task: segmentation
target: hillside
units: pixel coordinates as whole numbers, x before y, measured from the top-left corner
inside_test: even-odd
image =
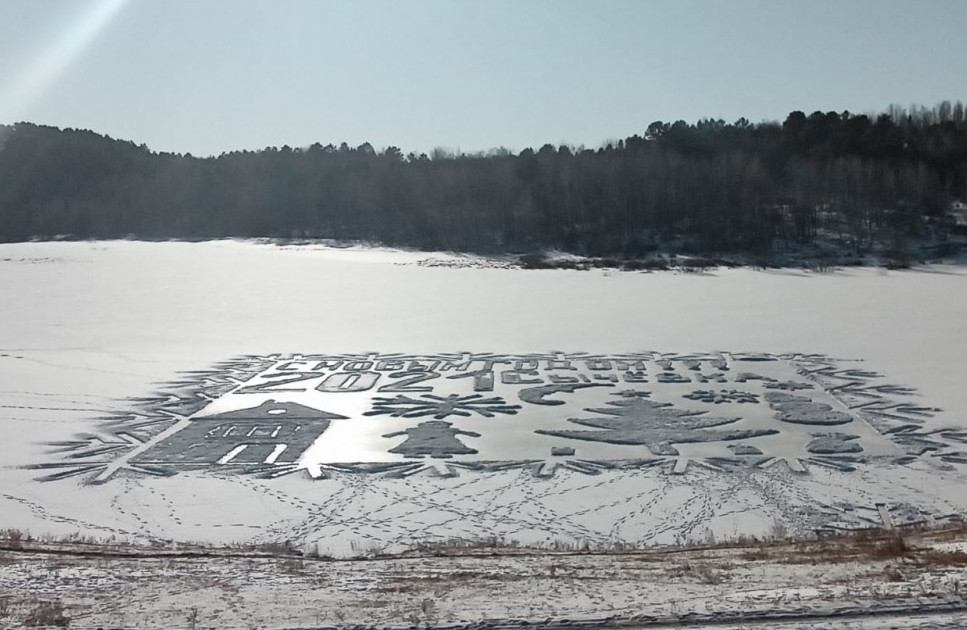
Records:
[[[537,149],[467,154],[434,151],[432,155],[404,153],[400,148],[319,144],[228,153],[208,158],[153,152],[146,147],[84,131],[21,123],[0,129],[0,241],[61,238],[198,239],[220,237],[320,238],[420,248],[515,254],[551,248],[585,256],[642,259],[656,254],[731,255],[781,264],[786,253],[816,246],[860,258],[871,253],[902,263],[926,243],[934,258],[956,254],[961,247],[949,239],[963,232],[963,203],[967,196],[967,122],[962,104],[944,103],[933,109],[893,110],[880,115],[793,112],[782,122],[702,120],[693,124],[653,122],[639,133],[597,148],[545,145]]]

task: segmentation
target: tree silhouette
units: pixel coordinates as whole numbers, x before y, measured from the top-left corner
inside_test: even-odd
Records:
[[[731,124],[718,119],[650,123],[639,133],[595,149],[565,146],[471,154],[435,149],[431,158],[391,146],[378,151],[367,141],[352,149],[347,143],[237,151],[210,158],[152,152],[146,147],[85,131],[21,123],[0,127],[0,242],[38,238],[118,238],[302,237],[376,241],[391,245],[484,252],[524,252],[555,247],[583,255],[639,257],[663,247],[684,254],[738,252],[766,257],[779,249],[832,233],[861,251],[876,248],[902,260],[909,241],[929,229],[942,235],[962,229],[944,217],[952,202],[967,200],[967,124],[962,103],[943,102],[935,108],[893,106],[883,115],[794,111],[782,122],[749,123],[744,117]]]

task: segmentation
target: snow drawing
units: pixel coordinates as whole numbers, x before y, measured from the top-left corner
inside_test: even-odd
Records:
[[[762,451],[758,448],[749,444],[729,444],[728,449],[734,454],[739,456],[746,455],[763,455]]]
[[[756,394],[732,389],[733,390],[697,390],[683,396],[685,399],[697,400],[708,403],[719,404],[728,402],[743,403],[759,403],[759,398]]]
[[[831,405],[825,403],[815,402],[810,398],[806,397],[776,392],[770,392],[765,395],[765,400],[778,412],[778,416],[781,421],[792,423],[812,425],[837,425],[850,423],[854,420],[849,414],[839,411],[835,411]]]
[[[481,437],[479,433],[454,429],[451,423],[437,420],[423,422],[412,428],[383,435],[384,439],[406,435],[406,441],[388,451],[401,454],[405,457],[419,457],[430,456],[438,458],[447,458],[457,455],[474,454],[479,451],[468,447],[456,438],[457,434],[475,437]]]
[[[145,465],[175,461],[203,465],[237,463],[294,463],[302,452],[327,429],[331,420],[346,420],[346,416],[331,413],[292,402],[280,403],[269,399],[258,406],[195,418],[187,422],[186,427],[134,457],[132,461]]]
[[[788,391],[794,391],[814,389],[814,386],[807,383],[792,381],[786,381],[784,382],[767,382],[762,386],[766,389],[774,389]]]
[[[537,433],[580,440],[605,442],[615,444],[643,445],[656,455],[676,455],[680,454],[672,445],[681,443],[737,440],[778,433],[777,429],[731,429],[719,430],[714,428],[735,423],[741,418],[726,418],[704,417],[705,411],[688,411],[676,408],[669,403],[659,403],[640,396],[625,396],[608,404],[609,408],[590,408],[585,410],[605,417],[569,418],[569,422],[598,429],[597,431],[579,430],[549,430],[537,429]]]
[[[862,446],[855,441],[859,439],[858,435],[835,432],[831,433],[814,434],[814,436],[807,446],[807,450],[812,453],[821,454],[831,454],[854,453],[863,452]]]
[[[453,394],[443,397],[430,394],[422,394],[420,400],[401,395],[391,398],[378,397],[374,399],[372,410],[365,412],[366,416],[386,414],[396,417],[412,418],[432,415],[436,419],[442,419],[451,415],[469,416],[475,413],[492,419],[497,413],[506,414],[515,414],[520,409],[520,405],[508,405],[501,397],[484,398],[478,394],[463,396]]]
[[[814,466],[846,471],[875,462],[902,466],[923,458],[944,466],[967,464],[967,435],[960,429],[932,425],[937,409],[916,403],[911,388],[883,382],[881,375],[821,355],[716,353],[680,354],[648,352],[599,355],[577,353],[511,354],[461,352],[423,355],[376,353],[333,355],[276,355],[244,357],[195,373],[105,419],[102,431],[51,444],[53,459],[31,467],[45,472],[42,481],[74,477],[100,484],[120,475],[167,475],[203,470],[274,477],[298,472],[319,479],[343,472],[404,476],[432,469],[438,474],[522,468],[544,477],[563,469],[594,475],[606,470],[658,467],[671,473],[686,473],[694,463],[719,472],[780,464],[805,475]]]
[[[578,390],[593,387],[610,387],[613,385],[597,383],[556,383],[521,390],[518,395],[521,401],[532,404],[537,405],[557,406],[566,404],[564,400],[548,398],[549,395],[560,393],[573,393]]]

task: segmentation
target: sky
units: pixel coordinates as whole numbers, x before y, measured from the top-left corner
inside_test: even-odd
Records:
[[[502,146],[515,151],[548,143],[593,147],[643,132],[652,120],[695,122],[701,118],[783,120],[790,111],[883,112],[891,103],[933,105],[943,100],[967,100],[967,0],[939,0],[345,0],[0,0],[0,125],[22,121],[94,131],[166,151],[204,156],[235,150],[345,142],[429,153],[435,147],[474,153]]]

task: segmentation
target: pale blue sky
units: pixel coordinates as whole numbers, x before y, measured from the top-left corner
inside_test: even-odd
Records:
[[[515,150],[547,143],[598,146],[607,140],[642,133],[650,121],[704,118],[782,120],[790,110],[883,111],[890,103],[934,105],[943,99],[967,101],[967,0],[411,0],[0,0],[0,124],[21,121],[88,129],[163,150],[208,155],[236,149],[368,141],[378,148],[393,145],[418,153],[439,146],[471,152],[504,145]]]

